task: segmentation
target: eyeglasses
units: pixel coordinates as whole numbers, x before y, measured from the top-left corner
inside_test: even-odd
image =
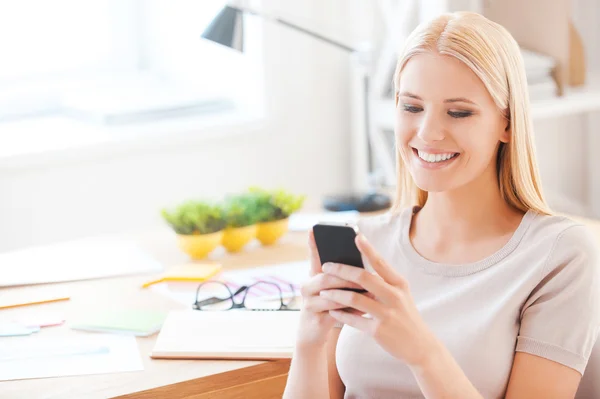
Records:
[[[197,310],[206,311],[241,309],[256,311],[295,311],[300,310],[292,307],[296,300],[296,296],[293,285],[290,284],[282,286],[273,282],[259,281],[250,285],[244,285],[238,288],[234,293],[227,283],[212,280],[203,283],[198,286],[196,293],[196,298],[192,308]],[[236,297],[243,294],[241,301],[236,301]],[[289,297],[286,302],[283,297]],[[205,299],[200,300],[198,299],[205,297]],[[284,296],[284,290],[287,291]]]

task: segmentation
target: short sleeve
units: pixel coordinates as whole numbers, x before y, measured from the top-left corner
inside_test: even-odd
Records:
[[[516,351],[525,352],[557,362],[574,369],[583,374],[591,352],[597,337],[600,325],[600,290],[599,253],[597,239],[585,226],[573,225],[564,230],[558,237],[547,259],[540,282],[530,295],[521,311],[521,324],[517,342]]]

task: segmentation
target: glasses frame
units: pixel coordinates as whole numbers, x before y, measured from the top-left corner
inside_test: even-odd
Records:
[[[194,304],[192,305],[193,309],[201,311],[214,311],[203,309],[201,307],[231,300],[231,307],[219,310],[220,311],[225,311],[235,309],[244,309],[250,311],[298,311],[301,309],[294,309],[290,307],[296,301],[296,292],[292,284],[288,284],[292,293],[292,297],[286,304],[284,301],[283,292],[279,284],[267,281],[258,281],[249,285],[243,285],[234,293],[226,283],[216,280],[212,280],[200,283],[196,291],[196,298]],[[262,309],[250,308],[245,305],[248,292],[253,287],[260,284],[269,284],[275,286],[279,292],[280,305],[278,309]],[[211,297],[198,302],[198,297],[201,287],[207,284],[213,284],[216,283],[223,285],[229,293],[229,297],[224,298]],[[236,302],[235,297],[244,291],[244,296],[240,302]]]

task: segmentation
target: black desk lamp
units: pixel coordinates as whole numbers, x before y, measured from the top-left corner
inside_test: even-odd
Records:
[[[252,10],[230,5],[225,5],[202,34],[201,37],[231,48],[243,52],[243,13],[254,15],[281,24],[351,53],[359,52],[359,50],[338,42],[276,17],[262,14]],[[323,202],[324,208],[333,211],[357,210],[361,212],[375,211],[389,208],[391,204],[390,196],[375,192],[358,192],[356,193],[345,193],[326,196]],[[365,77],[365,91],[368,86],[368,81]],[[365,103],[365,112],[368,112],[368,103]],[[368,130],[368,117],[366,125]]]

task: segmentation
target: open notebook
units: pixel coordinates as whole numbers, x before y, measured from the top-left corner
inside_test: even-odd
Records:
[[[299,311],[282,311],[264,312],[240,310],[220,311],[179,310],[170,312],[162,327],[151,354],[151,358],[188,359],[268,359],[291,358],[296,338],[300,313]]]

